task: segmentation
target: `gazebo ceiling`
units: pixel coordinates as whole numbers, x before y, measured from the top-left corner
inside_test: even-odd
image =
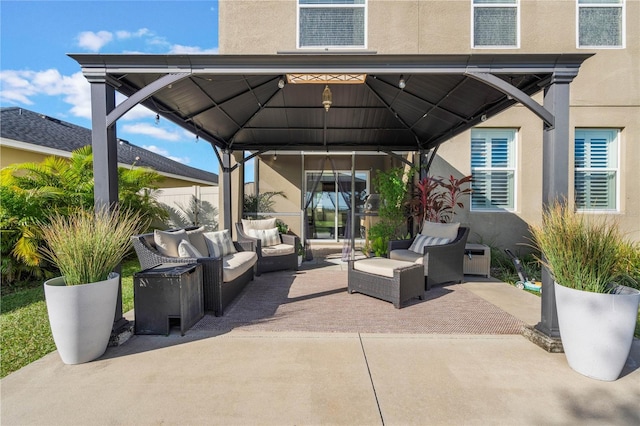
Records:
[[[415,151],[429,149],[521,101],[523,94],[531,96],[549,85],[554,75],[576,75],[579,67],[590,54],[496,55],[373,55],[351,54],[223,55],[112,55],[72,54],[89,80],[106,81],[131,100],[125,105],[119,106],[112,122],[138,102],[224,150],[264,151],[268,150],[349,151]],[[327,112],[322,106],[322,94],[325,84],[280,83],[293,73],[304,74],[367,74],[363,84],[328,84],[332,94],[332,105]],[[398,86],[401,76],[405,82],[403,90]]]

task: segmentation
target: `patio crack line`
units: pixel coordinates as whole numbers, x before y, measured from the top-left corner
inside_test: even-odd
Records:
[[[381,421],[381,424],[384,426],[384,420],[380,405],[377,394],[374,382],[372,376],[366,353],[363,343],[362,338],[360,333],[358,333],[358,336],[360,343],[367,370],[370,380],[377,406]]]

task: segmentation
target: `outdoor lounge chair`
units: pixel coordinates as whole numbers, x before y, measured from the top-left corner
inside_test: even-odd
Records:
[[[253,243],[258,257],[256,274],[259,275],[264,272],[283,270],[298,270],[298,261],[297,250],[300,244],[299,238],[294,235],[282,234],[277,231],[276,224],[276,218],[268,219],[253,220],[243,219],[241,223],[236,223],[237,237],[238,242],[249,242]]]
[[[411,239],[389,241],[388,248],[388,257],[392,259],[408,261],[424,264],[425,288],[427,291],[434,285],[449,282],[461,283],[464,279],[464,272],[463,268],[465,248],[466,243],[469,233],[469,228],[460,226],[455,237],[451,242],[440,245],[423,245],[421,254],[410,249],[415,240],[419,235]]]

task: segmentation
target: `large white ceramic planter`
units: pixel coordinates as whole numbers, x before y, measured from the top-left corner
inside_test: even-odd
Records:
[[[613,294],[602,294],[572,289],[555,283],[554,285],[560,334],[565,354],[570,367],[579,373],[592,378],[605,381],[615,381],[622,371],[629,354],[633,338],[640,300],[640,291],[620,285]]]
[[[46,302],[52,334],[60,357],[65,364],[76,364],[83,363],[96,359],[106,351],[114,320],[119,281],[119,275],[112,272],[107,280],[94,283],[72,286],[66,286],[63,277],[58,277],[45,282],[44,286]]]

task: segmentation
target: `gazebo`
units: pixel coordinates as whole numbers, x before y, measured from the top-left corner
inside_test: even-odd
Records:
[[[232,164],[232,153],[248,151],[252,154],[242,161],[269,150],[344,151],[418,152],[426,164],[442,143],[516,104],[521,104],[541,119],[544,132],[540,144],[543,154],[543,206],[569,194],[569,85],[578,74],[580,66],[592,54],[379,55],[346,52],[339,54],[203,55],[74,54],[68,55],[81,65],[83,73],[91,84],[92,122],[92,142],[94,155],[95,199],[97,204],[110,204],[118,201],[115,122],[134,106],[141,104],[165,118],[194,133],[196,137],[211,144],[220,165],[223,199],[223,227],[231,230],[231,173],[238,164]],[[552,279],[546,271],[543,275],[541,322],[535,328],[544,338],[559,338]],[[124,322],[120,303],[113,330]],[[115,105],[115,91],[128,97],[121,104]],[[540,91],[544,93],[542,105],[531,97]]]

